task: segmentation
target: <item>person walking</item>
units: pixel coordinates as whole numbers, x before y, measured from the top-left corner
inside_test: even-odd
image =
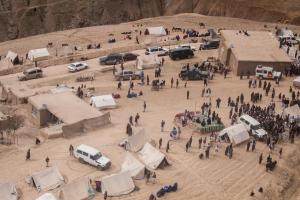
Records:
[[[135,124],[137,127],[138,123],[140,117],[138,113],[137,113],[135,117]]]
[[[28,149],[26,155],[26,160],[30,160],[31,156],[31,151],[32,150]]]
[[[259,164],[261,164],[263,159],[263,153],[261,153],[259,157]]]
[[[189,145],[189,141],[188,141],[185,146],[185,149],[187,153],[188,151]]]
[[[281,160],[282,156],[282,148],[280,148],[279,153],[279,157]]]
[[[152,183],[155,184],[156,182],[156,173],[154,171],[153,174],[151,178],[152,178]]]
[[[186,93],[187,100],[189,100],[189,97],[190,93],[188,89],[187,91],[187,95]]]
[[[49,164],[50,160],[48,156],[47,156],[45,160],[46,164],[46,167],[49,167]]]
[[[174,80],[172,76],[171,81],[171,88],[173,88]]]
[[[133,125],[133,116],[130,116],[129,118],[129,122],[132,127]]]
[[[105,191],[104,194],[104,200],[107,200],[108,196],[107,191]]]
[[[255,150],[256,142],[257,141],[253,140],[252,145],[252,152]]]
[[[146,106],[146,101],[144,101],[143,108],[143,112],[145,112],[146,108],[147,104]]]
[[[179,86],[179,82],[177,78],[176,80],[176,88],[180,87]]]
[[[198,144],[199,144],[198,148],[201,149],[202,143],[202,137],[200,137],[199,141],[198,139]]]

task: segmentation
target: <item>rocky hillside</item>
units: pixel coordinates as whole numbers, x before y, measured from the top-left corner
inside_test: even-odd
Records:
[[[212,15],[244,18],[265,21],[270,21],[274,22],[278,21],[296,24],[300,24],[300,0],[242,0],[0,0],[0,41],[44,33],[78,27],[94,26],[95,25],[119,23],[143,18],[164,15],[169,15],[186,12],[193,12],[208,15]]]

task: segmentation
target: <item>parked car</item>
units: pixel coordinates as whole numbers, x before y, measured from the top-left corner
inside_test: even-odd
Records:
[[[147,48],[145,54],[146,55],[152,55],[163,56],[168,55],[168,50],[164,48],[160,47],[149,47],[151,48]]]
[[[136,60],[139,55],[134,53],[124,53],[123,55],[123,59],[126,63],[126,61],[131,61]]]
[[[238,122],[244,124],[247,129],[250,133],[250,135],[252,135],[258,138],[258,139],[262,139],[267,136],[267,132],[263,129],[261,128],[261,124],[255,119],[248,115],[241,115],[243,116],[239,117]]]
[[[191,58],[195,55],[194,54],[192,50],[188,48],[175,48],[170,51],[169,56],[172,60],[177,60]]]
[[[181,48],[186,48],[190,49],[194,51],[198,50],[197,49],[189,44],[181,44],[175,47],[176,49]]]
[[[122,62],[123,58],[122,54],[116,53],[118,54],[109,54],[108,56],[101,58],[100,59],[100,64],[105,65],[109,65],[120,64]]]
[[[256,68],[256,77],[257,77],[261,79],[275,79],[273,80],[281,79],[282,75],[282,73],[277,71],[274,71],[273,67],[270,67],[259,65]]]
[[[204,50],[217,49],[219,48],[220,42],[219,40],[211,40],[209,41],[208,41],[202,44],[200,44],[200,46],[199,50]]]
[[[124,71],[120,71],[115,74],[115,79],[119,81],[121,80],[125,81],[123,80],[130,80],[130,78],[133,80],[137,79],[141,79],[142,73],[144,72],[140,71],[135,71],[135,72],[131,70],[122,70]]]
[[[179,77],[183,80],[203,80],[209,77],[209,72],[207,71],[202,71],[196,68],[188,69],[186,68],[187,67],[183,68],[179,74]]]
[[[111,161],[106,157],[98,150],[94,148],[87,145],[82,144],[80,145],[74,149],[74,154],[75,158],[79,159],[80,162],[85,164],[86,163],[96,167],[101,170],[104,170],[110,167],[111,165]]]
[[[78,63],[73,63],[68,66],[69,73],[70,72],[75,72],[83,70],[88,68],[88,64],[84,63],[76,62]]]
[[[34,79],[43,77],[43,72],[41,68],[36,67],[34,68],[33,68],[25,70],[21,76],[18,76],[18,80],[20,81],[24,81]]]

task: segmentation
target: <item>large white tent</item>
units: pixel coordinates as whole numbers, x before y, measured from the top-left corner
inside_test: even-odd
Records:
[[[52,166],[54,167],[49,167],[42,170],[38,172],[33,173],[30,178],[31,178],[31,183],[32,183],[34,187],[36,187],[39,192],[42,191],[47,191],[53,189],[54,189],[60,186],[64,183],[64,179],[63,177],[56,166]]]
[[[117,107],[117,105],[112,95],[102,95],[100,96],[95,96],[91,97],[90,102],[91,105],[99,110],[108,109],[112,109]]]
[[[135,179],[142,179],[144,178],[145,170],[145,165],[144,165],[130,153],[128,151],[127,153],[121,167],[121,172],[124,172],[129,171],[132,178]]]
[[[156,55],[141,55],[137,57],[136,66],[137,68],[141,70],[146,69],[152,69],[161,65],[159,64],[161,63],[159,57]]]
[[[139,158],[141,159],[148,169],[154,170],[161,166],[165,160],[166,160],[165,155],[155,148],[149,143],[147,142],[144,146],[142,150],[138,153]]]
[[[50,55],[47,49],[48,48],[42,48],[40,49],[33,49],[28,52],[28,59],[30,59],[32,61],[39,61],[48,59]]]
[[[146,31],[149,35],[158,36],[163,36],[167,35],[165,28],[162,26],[158,26],[160,27],[148,27],[146,30]]]
[[[0,199],[3,200],[16,200],[18,199],[18,195],[15,185],[12,183],[6,182],[4,183],[0,183]]]
[[[126,150],[132,151],[133,152],[137,152],[142,149],[145,144],[147,141],[146,132],[145,134],[145,129],[141,129],[138,133],[128,137],[127,141],[125,145],[126,145]]]
[[[63,186],[60,192],[60,200],[78,200],[91,199],[95,196],[95,192],[90,184],[89,180],[86,176],[85,178],[79,179],[72,182],[68,184]]]
[[[101,190],[103,194],[104,194],[106,191],[108,196],[119,196],[131,193],[135,188],[135,187],[134,183],[132,179],[129,171],[125,171],[127,172],[122,172],[118,174],[114,174],[107,176],[106,176],[101,179]]]
[[[300,109],[298,105],[296,103],[295,105],[288,107],[284,109],[282,115],[283,113],[283,117],[285,117],[289,116],[289,120],[292,121],[299,121],[300,119]]]
[[[53,194],[49,193],[46,193],[36,199],[37,200],[57,200],[57,199]]]
[[[219,134],[219,137],[224,140],[226,138],[230,140],[234,145],[237,145],[246,141],[250,139],[250,137],[246,127],[242,124],[237,124],[232,126],[231,126],[222,130]]]

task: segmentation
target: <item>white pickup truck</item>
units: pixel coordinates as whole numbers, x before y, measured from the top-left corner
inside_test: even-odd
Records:
[[[256,77],[260,78],[261,79],[275,79],[273,80],[281,79],[282,75],[282,73],[277,71],[274,71],[273,67],[264,66],[260,65],[259,64],[256,68]]]

